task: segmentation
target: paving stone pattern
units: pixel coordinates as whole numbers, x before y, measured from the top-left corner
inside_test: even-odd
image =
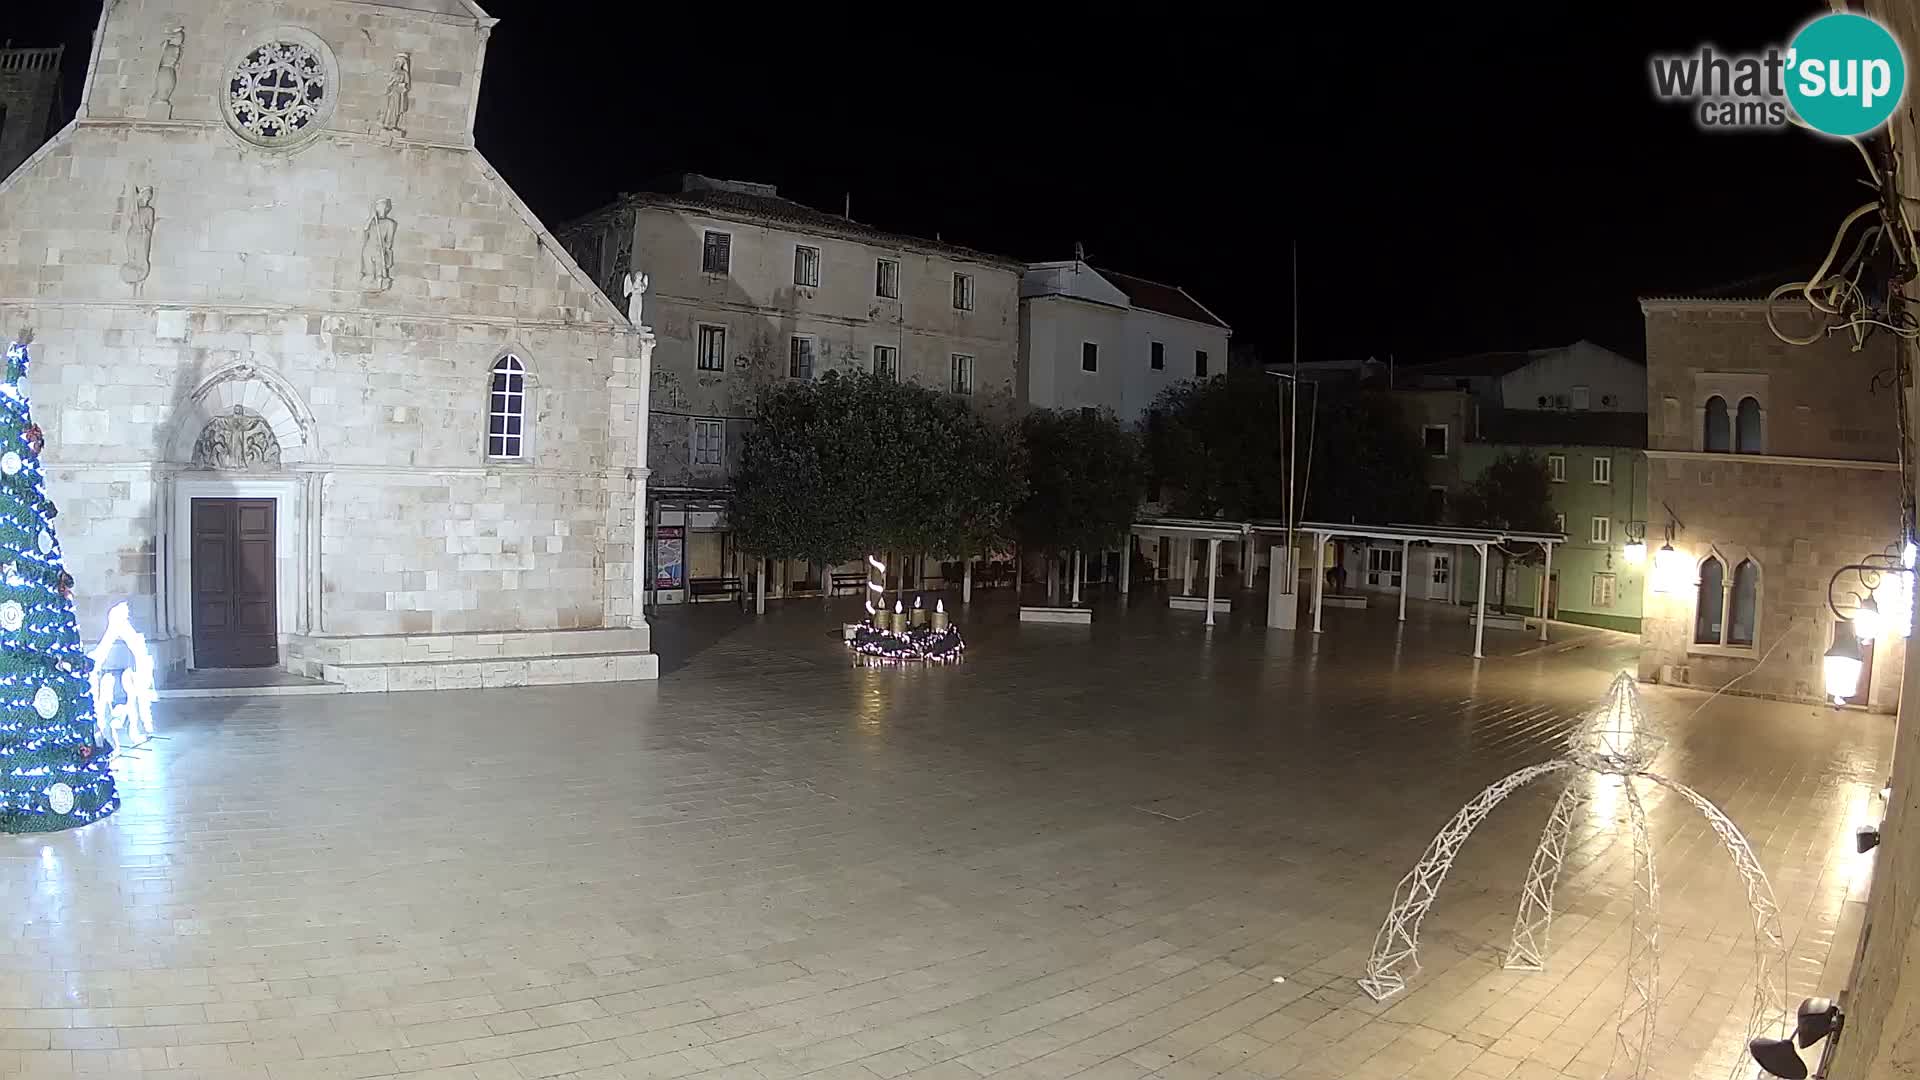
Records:
[[[126,808],[88,831],[0,841],[0,1075],[297,1078],[841,1080],[1063,1080],[1602,1076],[1623,984],[1627,873],[1623,827],[1596,812],[1575,835],[1547,973],[1506,973],[1497,966],[1529,854],[1554,792],[1524,792],[1470,843],[1423,932],[1425,966],[1402,999],[1376,1006],[1353,985],[1396,881],[1458,804],[1504,772],[1553,755],[1578,711],[1634,653],[1634,639],[1595,630],[1543,650],[1521,635],[1489,634],[1490,660],[1474,665],[1464,626],[1419,605],[1406,628],[1367,612],[1329,611],[1325,636],[1268,634],[1239,615],[1209,633],[1142,594],[1128,617],[1106,610],[1093,628],[1020,625],[1002,597],[975,607],[966,662],[927,670],[852,667],[818,601],[792,601],[756,623],[728,606],[673,612],[655,623],[666,673],[658,684],[165,702],[159,743],[120,762]],[[1724,697],[1679,727],[1661,767],[1716,799],[1746,828],[1773,875],[1792,945],[1791,994],[1828,990],[1842,910],[1862,871],[1847,834],[1884,775],[1889,718]],[[1665,890],[1661,1077],[1724,1077],[1738,1052],[1749,950],[1739,885],[1710,832],[1672,799],[1649,792]],[[1649,709],[1678,719],[1706,695],[1652,688]]]

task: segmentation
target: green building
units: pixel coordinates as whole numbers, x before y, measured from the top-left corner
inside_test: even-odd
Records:
[[[1544,460],[1552,478],[1553,508],[1569,541],[1554,552],[1549,613],[1559,620],[1637,633],[1641,626],[1645,556],[1647,419],[1645,413],[1482,409],[1470,438],[1460,447],[1460,482],[1468,484],[1504,452],[1528,453]],[[1508,571],[1507,610],[1538,615],[1540,608],[1540,576],[1545,567],[1513,564]],[[1489,603],[1496,603],[1500,562],[1496,555],[1489,569]],[[1479,569],[1469,551],[1459,579],[1471,585]]]

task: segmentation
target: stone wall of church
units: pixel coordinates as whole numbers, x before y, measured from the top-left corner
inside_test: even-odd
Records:
[[[293,611],[281,610],[282,633],[362,635],[624,626],[632,616],[633,504],[640,458],[642,338],[557,248],[541,225],[469,143],[485,28],[470,18],[394,8],[253,0],[121,0],[107,11],[82,117],[0,187],[0,337],[34,328],[33,408],[49,439],[45,457],[66,557],[78,581],[82,625],[97,625],[109,603],[128,598],[142,626],[180,631],[176,550],[185,541],[171,493],[192,472],[188,459],[207,384],[242,366],[260,372],[246,393],[286,396],[282,432],[303,444],[261,475],[300,479],[302,525],[314,545]],[[236,135],[221,102],[233,63],[285,25],[326,44],[335,103],[311,141],[289,149],[260,149]],[[489,460],[486,443],[489,370],[509,350],[529,371],[527,445],[522,461]],[[388,89],[397,54],[408,53],[410,87],[396,127]]]

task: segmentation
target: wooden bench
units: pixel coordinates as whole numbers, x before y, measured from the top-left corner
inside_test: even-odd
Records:
[[[695,599],[705,596],[735,595],[742,591],[742,579],[738,577],[720,577],[716,578],[693,578],[688,581],[690,598]]]
[[[838,595],[843,589],[862,590],[870,578],[866,573],[854,572],[836,573],[831,575],[831,593]]]

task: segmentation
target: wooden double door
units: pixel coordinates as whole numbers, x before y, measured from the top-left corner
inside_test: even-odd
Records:
[[[276,502],[271,499],[195,499],[191,501],[192,622],[194,666],[200,668],[273,666],[278,663],[276,583]]]

